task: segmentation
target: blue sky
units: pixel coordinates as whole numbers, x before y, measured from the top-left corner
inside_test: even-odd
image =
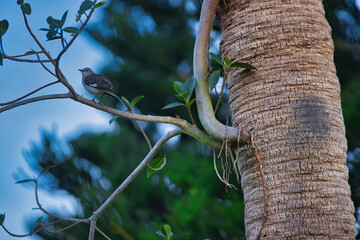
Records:
[[[34,191],[16,184],[13,175],[20,166],[33,176],[23,156],[22,151],[30,149],[30,143],[40,141],[40,129],[55,129],[60,137],[65,140],[76,136],[84,131],[103,132],[114,130],[114,126],[109,126],[108,121],[111,117],[107,114],[69,100],[50,100],[31,104],[0,113],[0,188],[1,192],[0,203],[0,213],[6,213],[5,225],[13,232],[20,234],[26,233],[25,220],[33,216],[40,216],[41,212],[31,209],[36,206],[34,198]],[[78,68],[90,67],[97,71],[111,62],[111,54],[83,33],[75,42],[70,49],[63,57],[60,65],[63,72],[78,93],[90,98],[81,85],[81,76]],[[0,102],[10,101],[54,80],[55,79],[38,64],[22,63],[4,60],[4,66],[0,66]],[[34,32],[54,57],[60,49],[60,41],[45,41],[45,32],[37,30],[48,27],[45,18],[52,16],[59,19],[65,11],[69,10],[66,26],[77,26],[74,20],[78,8],[83,0],[42,1],[34,0],[29,2],[32,7],[32,14],[27,18]],[[20,9],[15,0],[11,1],[1,1],[0,14],[0,20],[7,19],[9,23],[9,28],[3,39],[3,44],[6,54],[11,55],[23,54],[31,49],[38,49],[25,27]],[[40,199],[44,207],[51,209],[61,209],[69,212],[73,211],[75,202],[63,193],[57,193],[56,196],[51,196],[45,192],[40,192]],[[41,91],[38,95],[49,93],[59,93],[66,92],[65,88],[58,85]],[[91,24],[100,21],[102,15],[101,8],[92,17]],[[0,240],[15,239],[10,237],[1,228],[0,233]],[[30,239],[39,239],[34,236]]]

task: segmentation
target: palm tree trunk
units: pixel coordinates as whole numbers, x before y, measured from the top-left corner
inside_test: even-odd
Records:
[[[325,19],[323,6],[320,0],[287,1],[281,0],[232,0],[221,5],[218,12],[220,26],[222,30],[221,53],[223,58],[228,57],[232,60],[247,62],[257,67],[259,71],[251,71],[240,69],[231,69],[228,75],[228,85],[234,126],[240,125],[247,128],[254,127],[254,140],[260,155],[268,188],[268,214],[265,227],[261,233],[261,239],[354,239],[355,230],[354,206],[351,200],[346,163],[347,144],[340,100],[340,88],[333,60],[334,49],[329,25]],[[239,149],[238,167],[242,177],[241,182],[245,200],[245,222],[247,239],[254,239],[259,231],[264,215],[264,194],[258,165],[249,146]]]

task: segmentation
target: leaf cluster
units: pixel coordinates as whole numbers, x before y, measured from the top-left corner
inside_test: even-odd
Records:
[[[5,19],[1,21],[0,22],[0,65],[3,65],[3,55],[4,51],[2,45],[2,39],[3,35],[7,32],[9,26],[9,22]]]
[[[225,61],[223,62],[217,54],[210,52],[209,53],[212,58],[217,64],[213,64],[212,67],[213,71],[208,80],[209,80],[209,90],[212,91],[215,87],[220,79],[220,75],[223,74],[223,75],[231,68],[242,68],[252,70],[258,70],[257,68],[248,63],[247,63],[236,61],[235,62],[231,61],[229,57],[225,57]]]
[[[31,13],[31,7],[29,3],[24,3],[24,0],[17,0],[17,4],[21,6],[20,7],[23,13],[27,15],[30,15]]]
[[[194,76],[192,76],[189,78],[183,83],[179,81],[174,81],[174,82],[173,86],[176,93],[178,93],[174,96],[180,100],[180,102],[174,102],[169,104],[162,108],[162,109],[166,109],[173,108],[179,106],[184,106],[188,109],[190,109],[191,105],[195,102],[196,98],[191,99],[191,97],[195,87],[196,81]]]

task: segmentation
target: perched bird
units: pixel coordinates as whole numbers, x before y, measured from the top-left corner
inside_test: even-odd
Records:
[[[82,76],[82,83],[86,90],[90,93],[96,96],[93,98],[93,102],[96,97],[100,97],[100,102],[99,102],[101,105],[102,98],[104,94],[107,94],[116,98],[124,104],[128,109],[128,110],[132,110],[130,108],[113,89],[112,83],[111,83],[109,79],[102,75],[94,73],[93,69],[87,68],[83,68],[85,69],[79,69],[80,72],[81,70]]]

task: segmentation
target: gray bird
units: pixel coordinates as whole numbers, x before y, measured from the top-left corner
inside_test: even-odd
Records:
[[[109,79],[102,75],[94,73],[93,69],[87,68],[83,68],[85,69],[79,69],[80,72],[81,70],[82,76],[82,83],[86,90],[90,93],[95,96],[93,100],[93,102],[96,97],[100,97],[100,102],[99,102],[101,105],[102,98],[104,94],[106,94],[112,96],[116,98],[120,101],[126,106],[128,110],[132,110],[129,107],[113,89],[112,83],[111,83]]]

